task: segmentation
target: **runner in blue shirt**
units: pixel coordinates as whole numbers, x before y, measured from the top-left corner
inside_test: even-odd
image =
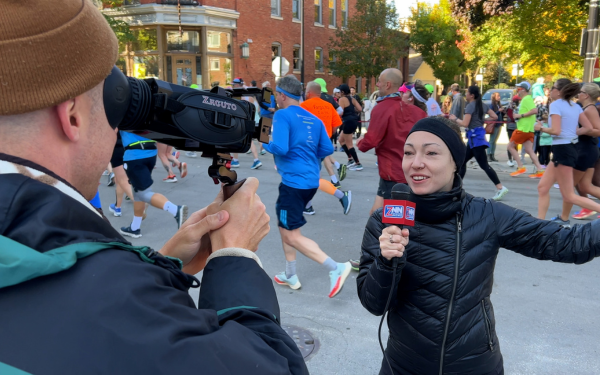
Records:
[[[318,118],[299,106],[299,100],[302,93],[302,84],[294,76],[285,76],[278,81],[276,91],[276,99],[279,109],[275,114],[273,123],[272,140],[269,144],[264,146],[265,150],[273,154],[278,172],[283,177],[279,189],[279,196],[276,203],[276,211],[286,259],[286,270],[273,278],[279,285],[286,285],[293,289],[299,289],[301,285],[296,274],[296,249],[309,258],[321,264],[329,271],[330,281],[329,298],[334,297],[341,289],[351,270],[350,263],[338,263],[333,260],[312,240],[302,235],[299,229],[306,223],[303,214],[305,206],[314,196],[319,186],[321,159],[333,153],[333,148],[323,124]]]
[[[162,194],[155,193],[150,189],[153,183],[152,176],[152,172],[156,163],[157,149],[156,142],[132,133],[121,131],[120,133],[125,151],[123,159],[125,170],[133,189],[134,200],[134,217],[130,226],[121,228],[120,232],[124,235],[136,238],[142,237],[140,228],[146,206],[146,203],[168,212],[173,215],[177,222],[178,229],[188,217],[188,207],[184,205],[179,206],[172,203]]]

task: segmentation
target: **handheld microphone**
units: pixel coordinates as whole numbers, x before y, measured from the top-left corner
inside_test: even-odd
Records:
[[[401,230],[406,226],[414,226],[415,214],[415,203],[410,202],[410,189],[407,184],[397,183],[399,184],[394,185],[391,192],[391,199],[385,200],[382,213],[382,222],[386,224],[391,224],[399,226]],[[392,259],[394,269],[398,266],[399,258],[396,257]]]
[[[415,216],[415,203],[410,201],[410,189],[407,184],[399,183],[393,186],[391,193],[391,199],[384,200],[382,215],[382,223],[396,225],[403,229],[404,226],[414,226]],[[383,347],[381,339],[381,327],[386,313],[389,313],[389,307],[396,282],[396,272],[400,258],[395,257],[392,259],[393,269],[392,284],[385,308],[380,323],[378,333],[380,346],[391,373],[394,373],[388,358]]]

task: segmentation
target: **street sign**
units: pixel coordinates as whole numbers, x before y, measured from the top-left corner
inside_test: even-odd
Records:
[[[477,74],[476,77],[476,81],[483,81],[483,75],[481,74]]]
[[[278,77],[280,77],[286,75],[289,71],[289,67],[290,65],[288,60],[283,57],[276,57],[272,62],[272,72]]]

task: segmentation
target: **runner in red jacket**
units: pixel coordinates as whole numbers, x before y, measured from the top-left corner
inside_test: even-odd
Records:
[[[373,108],[368,132],[358,141],[357,146],[360,151],[367,152],[374,147],[377,154],[380,180],[376,198],[370,213],[383,206],[383,199],[391,199],[391,189],[397,183],[407,183],[402,168],[402,164],[405,140],[411,128],[418,120],[427,117],[426,113],[416,106],[404,103],[397,91],[402,84],[402,73],[397,69],[386,69],[380,74],[377,84],[380,95],[377,105]]]

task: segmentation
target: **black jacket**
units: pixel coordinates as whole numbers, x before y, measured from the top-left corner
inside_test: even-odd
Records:
[[[594,222],[566,230],[555,223],[537,219],[525,212],[494,201],[465,194],[459,185],[450,192],[426,196],[411,196],[416,204],[416,224],[410,231],[409,243],[396,272],[398,282],[393,293],[388,322],[390,333],[386,351],[396,374],[498,374],[502,369],[502,358],[495,328],[494,312],[490,299],[493,283],[493,273],[499,248],[503,247],[529,257],[557,262],[582,264],[600,255],[600,222]],[[366,309],[376,315],[382,315],[392,284],[393,269],[390,262],[380,255],[379,236],[386,225],[381,223],[381,208],[369,219],[363,239],[360,271],[357,281],[359,298]],[[384,360],[381,373],[390,373]]]
[[[188,288],[198,282],[195,278],[182,272],[176,263],[155,252],[148,252],[146,262],[136,253],[115,249],[107,249],[78,260],[74,266],[65,271],[32,279],[16,285],[0,288],[0,362],[36,374],[308,374],[305,363],[295,343],[280,327],[278,302],[271,280],[253,259],[238,257],[222,257],[211,260],[205,268],[198,310],[188,293]],[[108,223],[89,209],[53,187],[19,174],[2,174],[0,178],[0,234],[43,253],[64,245],[88,242],[114,242],[127,243]]]

